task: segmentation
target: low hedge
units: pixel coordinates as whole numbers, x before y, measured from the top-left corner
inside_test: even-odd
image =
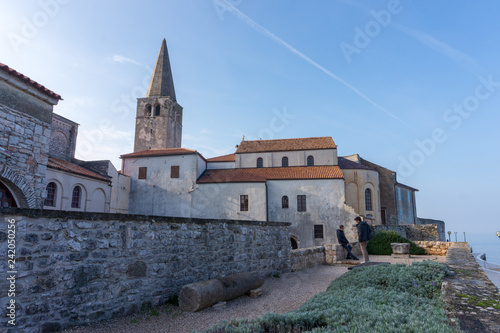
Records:
[[[297,310],[284,314],[267,314],[255,320],[244,320],[221,323],[203,333],[299,333],[306,332],[315,333],[340,332],[455,332],[449,325],[449,320],[441,304],[440,291],[442,281],[448,273],[447,266],[431,261],[425,261],[408,266],[403,264],[377,265],[357,268],[348,272],[332,282],[326,291],[315,296]]]
[[[368,243],[367,248],[369,254],[378,255],[392,255],[392,250],[391,243],[410,243],[410,254],[417,255],[424,255],[426,254],[425,250],[401,235],[394,231],[381,231],[374,236]]]

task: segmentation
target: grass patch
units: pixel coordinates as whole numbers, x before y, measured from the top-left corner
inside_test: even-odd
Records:
[[[246,320],[221,323],[203,333],[295,333],[308,332],[312,333],[345,332],[454,332],[448,323],[448,318],[441,304],[440,290],[442,281],[448,273],[448,267],[430,260],[406,266],[402,264],[369,266],[355,269],[334,280],[326,291],[314,297],[297,310],[284,314],[267,314],[255,320]]]
[[[461,294],[457,294],[459,297],[466,298],[469,304],[476,306],[478,306],[484,308],[492,307],[496,309],[500,309],[500,300],[498,300],[488,297],[482,297],[470,295]]]
[[[392,250],[391,243],[410,243],[410,254],[417,255],[426,255],[425,250],[401,235],[394,231],[381,231],[374,236],[368,243],[367,248],[369,254],[378,255],[392,255]]]

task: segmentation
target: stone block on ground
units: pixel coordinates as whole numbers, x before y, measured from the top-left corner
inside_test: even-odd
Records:
[[[230,300],[240,296],[251,290],[259,288],[263,285],[264,280],[261,274],[257,272],[250,272],[248,273],[242,273],[229,276],[185,285],[181,290],[179,297],[179,305],[182,311],[193,312],[198,311],[216,303]]]
[[[258,289],[249,290],[251,291],[247,292],[247,295],[251,297],[252,298],[257,298],[261,296],[263,292],[263,289],[261,288],[256,288]]]

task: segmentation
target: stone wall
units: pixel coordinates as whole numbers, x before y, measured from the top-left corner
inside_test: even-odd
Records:
[[[41,208],[45,194],[46,183],[45,178],[47,167],[49,148],[49,144],[51,132],[50,127],[50,123],[43,122],[36,118],[9,108],[0,104],[0,146],[5,148],[12,152],[13,156],[7,156],[0,153],[0,181],[4,183],[11,191],[17,200],[19,207]]]
[[[417,224],[422,225],[424,225],[433,224],[437,226],[438,233],[439,241],[446,241],[445,224],[445,222],[441,220],[429,219],[421,218],[417,218]]]
[[[290,236],[288,223],[272,223],[248,221],[225,221],[160,217],[117,214],[106,214],[18,209],[0,210],[0,253],[7,253],[8,220],[15,220],[16,232],[16,275],[15,279],[16,329],[25,332],[48,332],[128,314],[153,306],[165,303],[169,297],[178,294],[182,286],[186,284],[242,272],[258,271],[266,275],[290,271]],[[9,282],[6,278],[7,267],[7,259],[0,262],[0,290],[8,290]],[[6,318],[7,293],[1,293],[0,304],[2,317]],[[0,331],[8,331],[12,326],[3,326]],[[1,325],[8,325],[3,320]]]
[[[447,254],[448,249],[454,245],[455,244],[461,244],[461,242],[452,242],[432,241],[413,241],[415,244],[425,249],[426,253],[426,254],[433,255],[446,256]]]
[[[291,250],[291,267],[293,271],[297,271],[316,266],[321,265],[325,263],[325,246],[316,246],[318,247],[313,247],[301,249]]]
[[[440,237],[437,225],[433,224],[415,225],[411,224],[409,225],[377,225],[373,226],[376,233],[383,231],[394,231],[406,238],[412,241],[439,241]]]
[[[329,265],[340,263],[347,258],[347,251],[342,245],[338,244],[329,244],[325,246],[325,263]],[[348,243],[352,246],[351,252],[356,256],[362,256],[361,248],[360,247],[359,242]]]

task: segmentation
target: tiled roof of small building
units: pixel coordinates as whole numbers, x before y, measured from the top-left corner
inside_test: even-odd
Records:
[[[374,170],[374,169],[364,165],[360,163],[358,163],[342,157],[338,157],[338,164],[341,169],[359,169]]]
[[[231,154],[229,154],[220,156],[207,159],[207,162],[234,162],[235,160],[235,154],[233,153]]]
[[[329,149],[333,149],[338,148],[331,137],[312,137],[310,138],[278,139],[274,140],[262,140],[242,141],[238,147],[235,153],[253,153],[264,152],[287,151],[306,150]]]
[[[51,168],[72,173],[77,174],[96,179],[109,182],[110,179],[102,176],[92,171],[82,167],[76,164],[63,160],[58,159],[53,157],[49,157],[47,167]]]
[[[338,166],[315,166],[303,167],[287,167],[265,168],[252,168],[230,169],[207,170],[202,174],[198,180],[198,183],[221,183],[244,182],[264,182],[267,180],[288,180],[311,179],[343,179],[343,174]]]
[[[198,152],[195,150],[184,148],[167,148],[165,149],[151,149],[132,153],[121,155],[120,158],[124,158],[147,157],[162,156],[175,155],[179,155],[194,154]]]
[[[10,74],[16,77],[22,81],[28,84],[39,91],[49,96],[62,101],[62,97],[54,92],[48,89],[44,86],[40,84],[26,76],[20,73],[6,65],[2,63],[0,63],[0,69],[1,69]]]

